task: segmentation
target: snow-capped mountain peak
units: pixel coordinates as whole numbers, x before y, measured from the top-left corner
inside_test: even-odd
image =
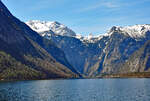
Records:
[[[56,21],[42,21],[36,20],[32,20],[25,23],[29,26],[35,31],[39,33],[41,33],[46,34],[43,32],[47,32],[52,31],[57,35],[70,36],[75,36],[76,35],[75,32],[70,29],[64,25]]]
[[[145,32],[150,31],[150,25],[148,24],[141,24],[143,25],[139,25],[127,26],[123,27],[117,26],[113,26],[108,33],[111,34],[115,31],[118,31],[133,38],[137,38],[144,37],[145,36]]]

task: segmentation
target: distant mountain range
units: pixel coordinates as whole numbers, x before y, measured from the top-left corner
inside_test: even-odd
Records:
[[[150,66],[146,64],[150,64],[149,56],[147,55],[145,60],[145,58],[141,59],[140,54],[142,54],[136,51],[138,51],[143,47],[144,47],[146,43],[149,44],[148,42],[150,39],[150,25],[148,24],[129,26],[121,27],[117,26],[113,26],[106,34],[95,36],[90,35],[86,37],[80,35],[76,35],[73,31],[64,25],[60,23],[56,22],[42,21],[33,20],[25,23],[30,26],[34,31],[36,31],[42,36],[50,40],[54,43],[62,50],[63,50],[69,63],[79,72],[84,75],[90,77],[94,77],[98,75],[105,74],[113,74],[139,72],[149,72],[149,70]],[[44,27],[45,29],[46,27],[46,31],[42,31]],[[134,56],[139,54],[139,57]],[[149,47],[148,46],[147,44],[145,48]],[[64,26],[64,30],[62,27],[60,26]],[[149,50],[148,53],[145,53],[149,55]],[[65,32],[65,34],[61,33]],[[132,62],[131,60],[132,57]],[[143,61],[142,63],[140,62]],[[142,68],[144,69],[139,69]]]
[[[103,35],[95,36],[90,35],[86,37],[77,34],[72,30],[66,26],[58,22],[54,21],[55,22],[44,21],[32,20],[28,22],[24,23],[12,15],[2,2],[0,0],[0,80],[20,80],[43,79],[70,78],[90,77],[102,77],[105,75],[126,74],[133,73],[145,73],[150,72],[150,25],[147,24],[143,25],[138,25],[123,27],[115,26],[110,29],[109,32]]]

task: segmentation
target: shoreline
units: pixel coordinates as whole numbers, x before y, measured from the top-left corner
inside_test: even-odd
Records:
[[[65,78],[51,79],[35,79],[21,80],[0,80],[0,84],[2,82],[15,82],[26,81],[30,81],[43,80],[71,80],[84,79],[88,79],[86,80],[91,79],[150,79],[150,77],[117,77],[113,76],[115,77],[105,76],[107,77],[102,77],[88,78],[71,78],[65,79]]]

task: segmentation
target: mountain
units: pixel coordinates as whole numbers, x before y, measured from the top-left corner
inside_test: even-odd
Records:
[[[8,80],[15,79],[42,79],[63,78],[71,78],[78,77],[77,73],[74,68],[70,65],[65,56],[64,52],[60,49],[53,43],[49,40],[40,36],[38,33],[29,28],[26,24],[22,22],[12,15],[2,2],[0,0],[0,79],[4,79]]]
[[[146,24],[142,24],[144,25],[124,26],[126,27],[114,26],[104,35],[94,36],[90,35],[86,37],[79,35],[71,36],[73,35],[68,36],[59,34],[60,35],[54,33],[56,33],[54,30],[52,35],[51,32],[46,33],[41,31],[39,34],[44,37],[45,37],[55,43],[59,48],[63,50],[69,63],[80,73],[90,77],[95,77],[96,75],[103,74],[110,74],[121,73],[123,72],[122,65],[123,64],[131,57],[134,52],[138,50],[149,40],[150,40],[150,25]],[[27,24],[34,30],[38,32],[38,30],[34,29],[32,25],[28,23]]]
[[[42,34],[42,36],[46,35],[57,34],[55,35],[70,36],[76,36],[75,32],[70,29],[64,25],[56,21],[51,22],[49,21],[42,21],[36,20],[32,20],[28,22],[25,23],[28,25],[34,30],[37,31],[37,32]]]
[[[150,29],[142,29],[146,26],[150,26],[148,25],[135,25],[138,26],[136,27],[142,30],[139,30],[139,33],[137,33],[137,30],[131,28],[135,28],[135,26],[125,27],[124,28],[120,27],[112,27],[108,34],[110,35],[109,38],[109,39],[105,48],[104,56],[105,54],[105,56],[103,64],[103,68],[102,72],[105,73],[118,73],[119,68],[121,68],[122,67],[118,65],[124,63],[131,55],[143,45],[148,40],[150,40],[150,33],[149,31]],[[138,27],[140,26],[140,28]],[[124,30],[125,29],[127,30]]]

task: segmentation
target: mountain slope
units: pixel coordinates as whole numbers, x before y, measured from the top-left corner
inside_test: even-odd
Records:
[[[149,72],[150,70],[150,41],[147,41],[142,47],[133,54],[132,54],[128,60],[123,64],[121,70],[119,70],[124,72],[122,73],[125,73],[130,72],[128,73],[133,72]]]
[[[43,79],[50,78],[67,78],[74,77],[77,75],[74,73],[69,69],[63,65],[57,62],[57,60],[62,60],[60,59],[54,59],[55,57],[59,58],[56,54],[55,56],[56,53],[53,54],[53,58],[49,53],[51,53],[54,51],[61,52],[57,54],[62,54],[60,58],[66,58],[62,56],[65,56],[64,53],[48,40],[44,38],[43,38],[35,32],[33,31],[26,25],[13,16],[3,4],[0,0],[0,51],[6,55],[10,55],[10,63],[14,57],[16,62],[20,62],[21,64],[22,68],[23,66],[22,65],[25,65],[25,67],[30,69],[33,70],[38,73],[39,72],[43,75],[39,78],[40,77],[36,77],[31,79],[36,79],[45,78]],[[1,69],[1,73],[6,70]],[[19,79],[24,79],[24,77],[19,77]],[[0,61],[3,61],[3,57],[2,60]]]
[[[148,40],[140,49],[136,51],[131,55],[129,57],[126,61],[121,64],[118,64],[120,68],[118,68],[118,72],[114,72],[109,74],[98,74],[97,77],[104,77],[111,78],[109,77],[121,78],[119,77],[123,78],[126,77],[124,78],[129,77],[129,78],[132,77],[136,77],[140,78],[138,77],[142,78],[145,77],[143,78],[148,77],[149,79],[150,75],[150,40]]]
[[[0,80],[3,79],[9,80],[14,79],[25,79],[23,80],[30,79],[34,79],[38,78],[41,79],[44,77],[41,77],[45,75],[43,74],[42,73],[42,72],[34,70],[35,69],[29,68],[29,67],[25,65],[20,62],[16,61],[16,60],[6,53],[4,52],[0,52],[0,68],[1,66],[0,71]]]
[[[18,22],[19,26],[23,29],[26,34],[28,34],[29,37],[37,43],[49,53],[60,63],[64,65],[70,69],[70,70],[79,75],[80,75],[74,67],[70,64],[66,58],[66,57],[63,51],[54,44],[56,43],[54,43],[50,40],[46,38],[41,37],[41,36],[34,31],[29,28],[26,24]]]

